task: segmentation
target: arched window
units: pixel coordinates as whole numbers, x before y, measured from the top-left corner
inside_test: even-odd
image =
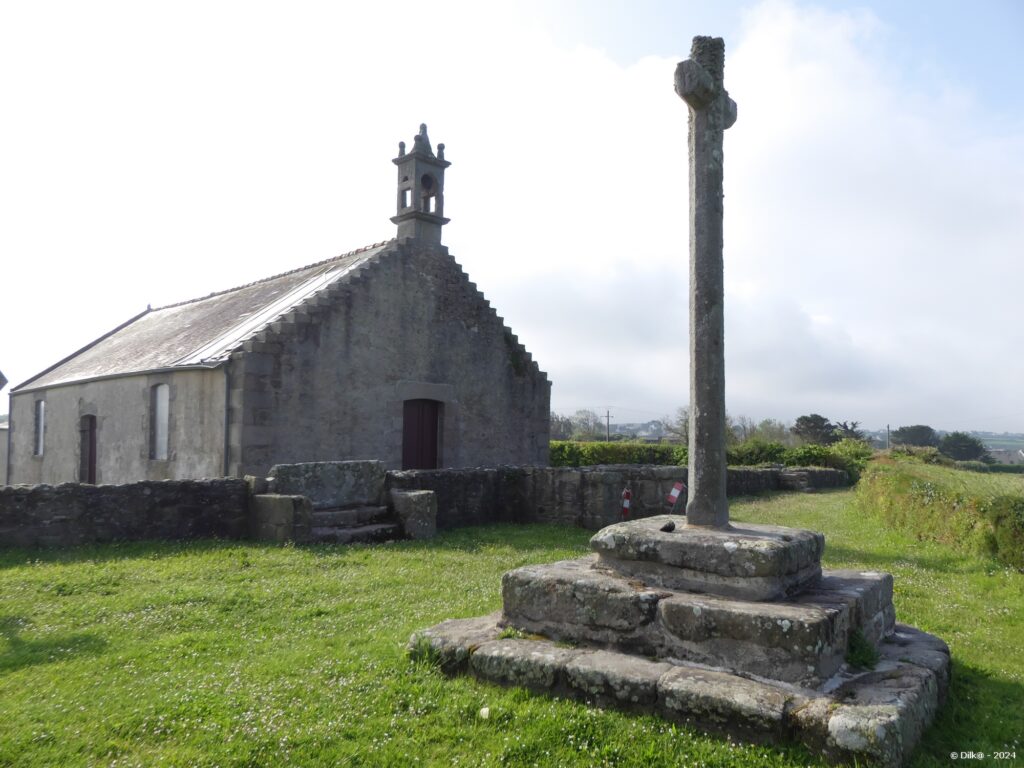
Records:
[[[167,460],[169,452],[169,388],[167,384],[158,384],[150,387],[150,460]]]

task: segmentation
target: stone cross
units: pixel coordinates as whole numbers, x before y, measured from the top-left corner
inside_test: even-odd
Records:
[[[675,91],[689,105],[689,258],[690,280],[689,308],[690,342],[689,486],[686,513],[688,526],[728,528],[729,518],[726,491],[723,276],[723,132],[736,121],[736,105],[723,86],[724,68],[724,39],[698,36],[693,39],[691,57],[677,66],[675,74]]]

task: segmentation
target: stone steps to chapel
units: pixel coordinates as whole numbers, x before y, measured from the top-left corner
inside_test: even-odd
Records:
[[[390,514],[386,506],[356,506],[358,507],[338,508],[314,509],[311,520],[313,527],[350,527],[363,526],[375,523],[390,521]]]
[[[382,523],[368,525],[341,527],[342,526],[312,527],[311,536],[313,541],[323,543],[349,544],[356,543],[370,543],[386,541],[401,538],[401,527],[396,523]]]

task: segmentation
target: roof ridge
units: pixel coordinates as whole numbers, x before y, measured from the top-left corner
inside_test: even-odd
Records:
[[[227,289],[213,292],[207,295],[165,305],[149,310],[154,312],[166,309],[178,307],[216,297],[293,274],[316,267],[324,266],[344,258],[385,246],[396,241],[396,238],[375,243],[317,262],[300,267]]]

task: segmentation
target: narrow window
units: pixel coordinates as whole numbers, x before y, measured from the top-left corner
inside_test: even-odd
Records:
[[[411,189],[403,189],[402,192],[402,201],[401,205],[403,209],[408,208],[411,202]]]
[[[45,401],[35,400],[34,427],[34,455],[38,456],[42,456],[44,452],[45,418]]]
[[[168,456],[169,391],[169,387],[165,384],[158,384],[151,387],[150,392],[150,459],[157,460],[166,460]]]
[[[80,459],[79,482],[91,484],[96,484],[96,452],[97,420],[95,415],[83,415],[80,419]]]

